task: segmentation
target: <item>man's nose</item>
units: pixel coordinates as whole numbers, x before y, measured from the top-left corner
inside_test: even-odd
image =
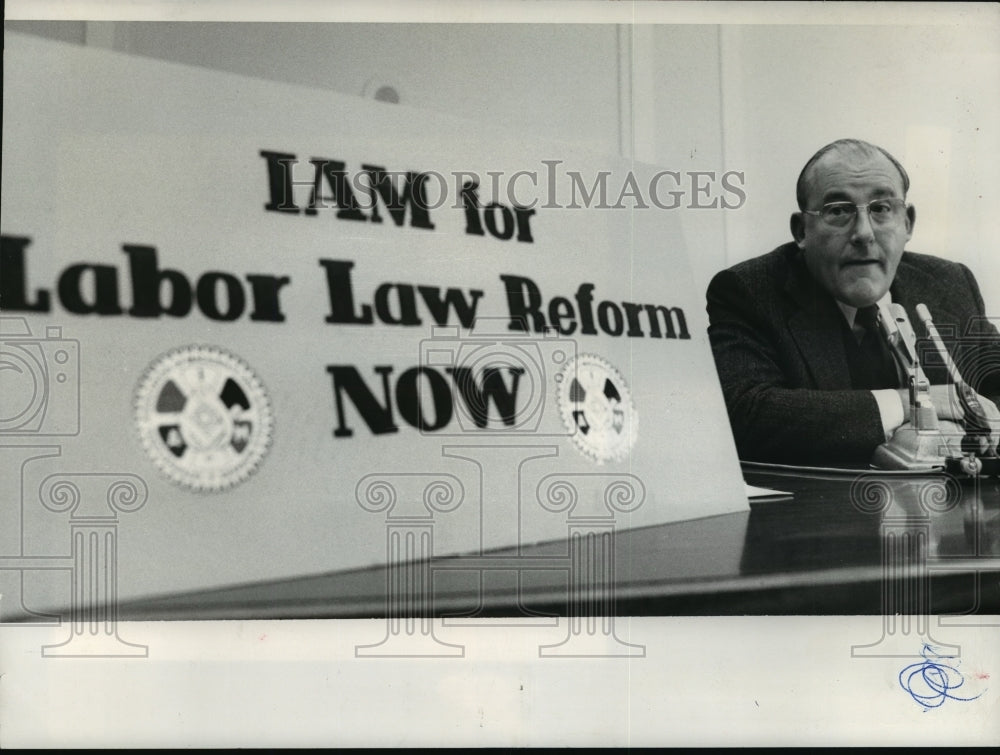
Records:
[[[873,240],[874,235],[870,217],[867,207],[858,207],[857,212],[852,231],[852,242],[856,244],[868,244]]]

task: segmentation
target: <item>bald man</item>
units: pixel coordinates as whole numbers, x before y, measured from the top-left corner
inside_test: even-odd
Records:
[[[715,275],[708,290],[709,335],[739,454],[743,460],[812,465],[866,465],[876,450],[910,417],[906,376],[895,363],[874,321],[876,308],[901,303],[918,333],[922,334],[915,308],[921,302],[929,309],[965,379],[979,393],[990,420],[1000,419],[995,402],[1000,395],[1000,334],[985,317],[983,301],[974,276],[964,265],[904,250],[915,226],[915,209],[905,201],[910,180],[903,166],[883,148],[858,140],[844,138],[822,148],[802,168],[796,190],[799,211],[791,215],[792,242]],[[963,413],[943,364],[925,361],[924,370],[931,385],[931,397],[940,419],[960,420]]]

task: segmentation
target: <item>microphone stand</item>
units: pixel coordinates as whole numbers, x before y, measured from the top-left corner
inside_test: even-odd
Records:
[[[871,461],[872,466],[880,469],[928,471],[945,468],[945,458],[954,455],[946,436],[963,433],[955,423],[939,420],[930,395],[930,385],[919,362],[914,335],[904,308],[898,304],[893,304],[891,313],[879,307],[879,324],[900,365],[904,367],[906,373],[910,404],[910,421],[898,428],[891,439],[877,448]]]
[[[933,344],[942,359],[955,386],[956,392],[963,410],[963,424],[966,430],[961,442],[961,457],[950,457],[946,460],[949,471],[959,471],[972,475],[976,475],[983,471],[996,476],[1000,470],[1000,460],[997,453],[997,444],[993,437],[991,425],[976,392],[963,379],[934,324],[928,308],[922,303],[916,306],[917,315],[923,323]]]

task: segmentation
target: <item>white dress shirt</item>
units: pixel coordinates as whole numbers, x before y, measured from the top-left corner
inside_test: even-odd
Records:
[[[890,439],[897,428],[901,426],[905,420],[905,410],[902,403],[902,396],[897,390],[890,388],[871,391],[877,402],[886,441]],[[855,329],[856,307],[837,301],[838,306],[844,315],[849,326],[857,337],[864,334]],[[891,295],[888,291],[876,304],[882,317],[892,317],[890,306],[892,302]],[[899,373],[901,368],[894,356],[894,362]]]

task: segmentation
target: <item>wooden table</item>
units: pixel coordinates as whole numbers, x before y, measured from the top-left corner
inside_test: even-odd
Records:
[[[1000,481],[993,478],[961,479],[944,474],[918,476],[868,471],[811,471],[744,465],[744,478],[752,485],[788,491],[793,497],[751,504],[750,511],[590,537],[578,537],[534,546],[213,590],[128,603],[120,606],[120,620],[164,619],[404,617],[482,617],[676,615],[1000,614]]]

